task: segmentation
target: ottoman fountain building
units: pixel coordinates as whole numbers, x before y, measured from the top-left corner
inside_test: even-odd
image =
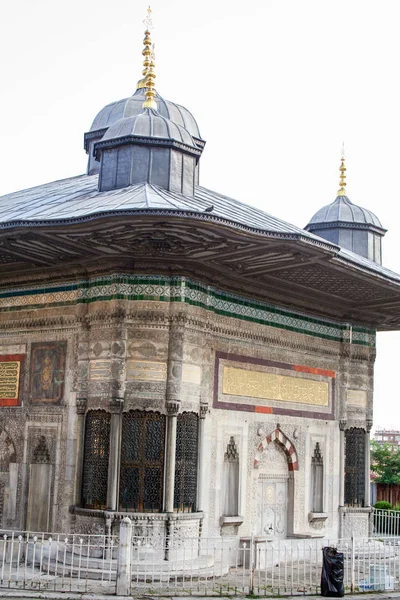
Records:
[[[92,532],[115,531],[122,516],[129,515],[138,526],[148,525],[157,537],[172,531],[187,536],[285,536],[340,535],[349,528],[357,534],[368,534],[369,506],[369,431],[372,423],[373,377],[376,331],[400,328],[400,277],[381,266],[381,240],[385,231],[373,213],[352,204],[345,194],[344,159],[338,198],[315,215],[304,230],[199,185],[199,164],[205,143],[191,112],[157,94],[149,29],[144,40],[144,74],[133,96],[102,108],[84,139],[89,158],[87,174],[0,197],[0,522],[3,529]]]

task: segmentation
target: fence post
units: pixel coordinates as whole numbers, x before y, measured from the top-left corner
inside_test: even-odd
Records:
[[[122,596],[126,596],[130,595],[131,587],[131,559],[132,537],[132,521],[127,517],[125,517],[120,524],[120,530],[118,550],[117,561],[116,590],[116,594]]]
[[[251,596],[254,592],[254,580],[255,558],[255,543],[254,534],[252,531],[250,538],[249,558],[250,578],[249,593]]]
[[[353,594],[355,587],[355,543],[354,532],[353,530],[351,537],[351,591]]]

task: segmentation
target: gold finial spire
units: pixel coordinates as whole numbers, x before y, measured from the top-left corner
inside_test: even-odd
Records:
[[[143,78],[138,81],[137,85],[137,89],[142,89],[146,87],[146,81],[150,65],[150,54],[149,49],[152,44],[150,37],[150,32],[154,27],[151,16],[152,12],[150,5],[147,10],[147,15],[143,22],[145,26],[145,31],[144,48],[142,52],[144,57],[142,74]]]
[[[346,177],[345,173],[346,171],[345,162],[344,141],[342,145],[341,161],[341,165],[339,169],[340,173],[340,184],[339,182],[340,188],[337,194],[339,196],[346,196],[346,188],[345,190],[346,184]]]
[[[143,42],[144,46],[142,53],[144,57],[142,75],[143,73],[143,79],[138,82],[138,88],[147,88],[145,93],[146,99],[143,104],[143,108],[148,108],[157,109],[157,105],[154,99],[155,95],[154,84],[154,80],[156,76],[154,72],[155,63],[154,62],[154,46],[151,39],[150,31],[153,27],[153,24],[151,16],[152,11],[149,5],[147,12],[147,16],[144,22],[146,28]]]

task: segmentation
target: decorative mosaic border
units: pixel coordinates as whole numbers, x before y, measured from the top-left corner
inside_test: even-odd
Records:
[[[375,347],[375,331],[371,329],[311,317],[302,313],[283,309],[241,296],[224,292],[185,277],[141,276],[125,275],[121,274],[64,284],[47,286],[40,288],[16,288],[0,293],[0,312],[73,305],[79,303],[86,303],[119,299],[134,301],[182,302],[201,307],[214,313],[239,319],[340,342],[345,340],[354,344]]]
[[[217,351],[215,356],[214,379],[213,407],[219,409],[258,413],[305,417],[317,419],[334,420],[335,394],[335,383],[336,373],[333,371],[305,366],[278,362],[244,356]],[[233,401],[220,401],[219,397],[219,381],[220,361],[231,361],[237,363],[249,364],[282,369],[293,371],[320,375],[330,380],[330,397],[329,410],[326,412],[303,408],[295,409],[278,406],[267,406],[264,404],[247,404],[237,403]]]

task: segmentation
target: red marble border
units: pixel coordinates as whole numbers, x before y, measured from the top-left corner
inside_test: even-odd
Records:
[[[315,368],[307,366],[284,363],[217,351],[215,356],[214,379],[214,384],[213,407],[219,409],[271,414],[306,417],[310,418],[330,420],[334,420],[335,377],[336,375],[335,371]],[[331,379],[331,408],[330,412],[309,411],[302,409],[287,409],[279,407],[269,407],[264,405],[246,404],[219,401],[218,390],[219,392],[219,364],[221,360],[227,360],[240,363],[267,366],[288,370],[320,375]]]
[[[19,382],[18,393],[18,398],[0,398],[0,407],[9,406],[18,406],[20,403],[20,395],[23,381],[24,363],[26,356],[25,354],[9,354],[5,355],[0,355],[0,362],[10,362],[17,361],[21,363],[20,366]]]

